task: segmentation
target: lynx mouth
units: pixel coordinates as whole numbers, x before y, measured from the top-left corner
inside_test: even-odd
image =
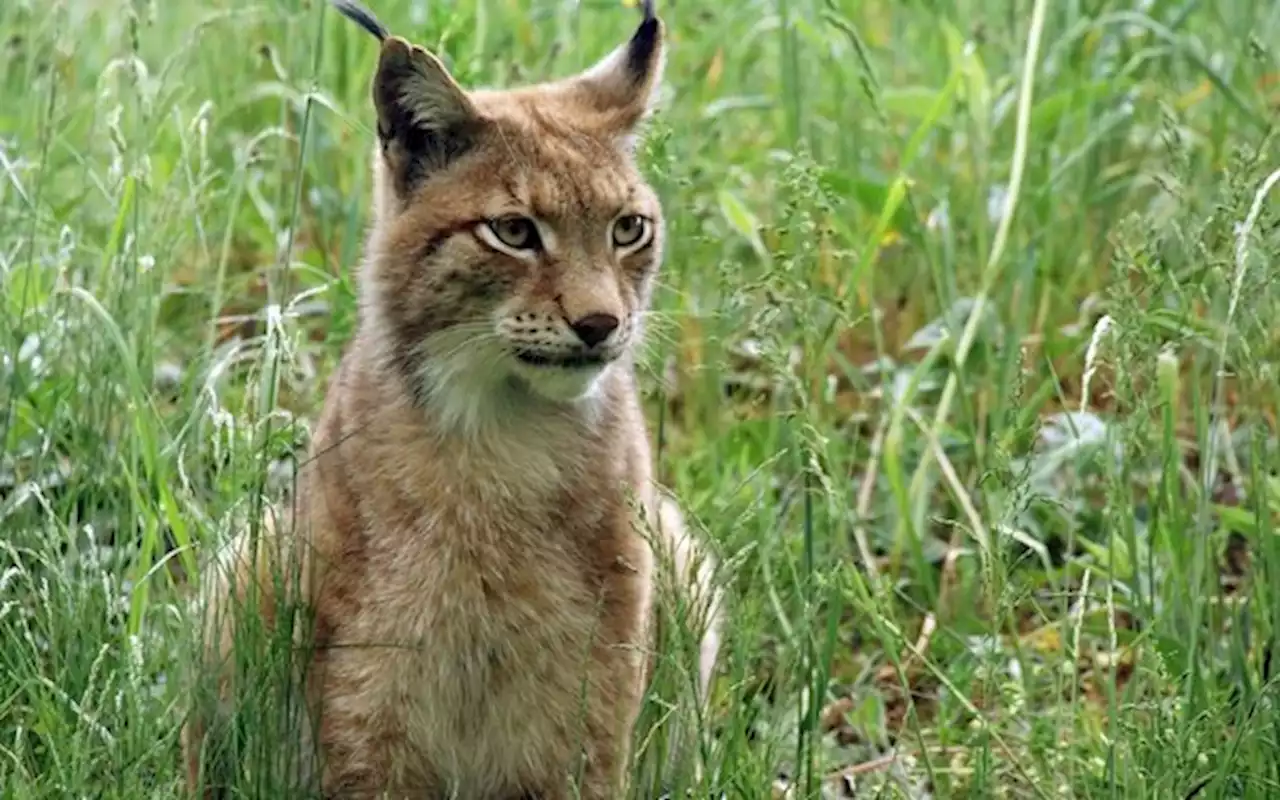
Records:
[[[604,352],[583,352],[567,354],[551,354],[528,350],[519,350],[514,354],[518,360],[527,365],[538,367],[566,369],[584,369],[604,366],[611,360]]]

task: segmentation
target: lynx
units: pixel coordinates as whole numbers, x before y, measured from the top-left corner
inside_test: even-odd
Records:
[[[677,580],[706,621],[697,668],[698,696],[705,700],[718,652],[721,595],[711,579],[714,560],[687,532],[677,503],[654,482],[634,363],[664,245],[663,213],[655,192],[638,171],[634,152],[664,67],[664,27],[649,1],[632,37],[589,70],[571,77],[508,89],[464,90],[432,53],[388,32],[366,8],[336,0],[333,5],[380,40],[380,54],[370,93],[377,115],[372,216],[359,278],[359,323],[331,382],[290,510],[255,538],[243,531],[203,582],[209,593],[204,664],[227,691],[235,614],[253,590],[262,621],[277,624],[266,598],[293,591],[313,614],[314,651],[301,682],[311,723],[314,778],[324,796],[496,800],[622,797],[625,789],[632,731],[652,669],[654,598],[668,554]],[[197,787],[210,719],[195,713],[182,732],[188,780]],[[303,565],[294,579],[272,577],[286,557]]]

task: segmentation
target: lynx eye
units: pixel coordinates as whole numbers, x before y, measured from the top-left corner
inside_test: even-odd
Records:
[[[615,246],[621,248],[632,248],[643,244],[649,235],[650,229],[649,221],[645,217],[638,215],[627,215],[617,219],[613,225],[612,238]]]
[[[537,227],[533,220],[527,217],[513,215],[486,221],[483,225],[487,230],[501,245],[514,250],[534,250],[539,248],[541,243]]]

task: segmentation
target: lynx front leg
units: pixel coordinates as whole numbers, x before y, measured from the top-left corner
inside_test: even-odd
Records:
[[[585,713],[573,752],[579,754],[570,769],[575,790],[546,795],[546,800],[616,800],[623,797],[630,760],[632,731],[639,714],[644,690],[646,641],[652,594],[652,561],[648,550],[640,543],[636,550],[614,565],[611,577],[606,584],[598,637],[591,653]]]
[[[393,743],[403,735],[387,714],[360,701],[358,687],[348,683],[349,692],[344,692],[330,681],[325,693],[320,735],[322,746],[322,788],[325,798],[361,800],[398,796],[404,787],[397,786],[393,772]],[[437,795],[419,791],[412,796],[433,797]]]

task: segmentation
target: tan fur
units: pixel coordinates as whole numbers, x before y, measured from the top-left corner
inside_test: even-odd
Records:
[[[360,327],[330,385],[288,524],[267,528],[256,559],[244,533],[208,577],[207,658],[228,685],[233,613],[251,585],[270,603],[273,585],[290,586],[315,614],[316,650],[306,675],[307,706],[316,722],[319,779],[325,796],[552,800],[574,796],[600,799],[621,797],[631,734],[645,684],[657,562],[645,529],[657,527],[657,541],[717,620],[719,601],[710,584],[710,560],[686,533],[677,506],[655,487],[632,361],[663,243],[659,201],[634,166],[629,147],[661,71],[661,26],[651,19],[629,43],[580,78],[506,91],[462,92],[433,57],[395,37],[386,39],[374,88],[381,141],[375,157],[374,217],[361,276]],[[571,323],[601,313],[618,319],[617,329],[599,348],[609,363],[592,371],[523,363],[512,352],[527,346],[554,358],[578,352]],[[545,252],[516,256],[486,242],[481,220],[506,214],[532,216],[545,236]],[[613,247],[612,226],[621,213],[651,219],[653,242],[639,253]],[[206,720],[197,716],[183,731],[190,781],[196,781]],[[704,639],[698,686],[705,697],[719,646],[714,623]],[[302,579],[274,585],[271,575],[286,561],[300,563]]]

